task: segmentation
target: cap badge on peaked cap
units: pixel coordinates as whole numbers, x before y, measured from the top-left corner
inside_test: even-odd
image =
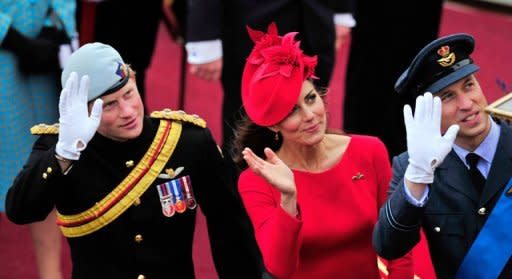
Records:
[[[437,54],[442,57],[436,61],[443,67],[448,67],[452,65],[453,65],[456,60],[456,57],[454,52],[450,52],[450,47],[447,45],[441,47],[437,50]]]

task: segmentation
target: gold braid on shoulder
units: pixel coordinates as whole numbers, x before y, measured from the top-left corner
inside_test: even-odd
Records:
[[[191,123],[197,126],[204,128],[206,128],[206,121],[195,114],[188,114],[182,110],[174,111],[170,109],[166,109],[159,111],[155,111],[150,114],[151,118],[164,119],[176,120],[179,121]]]
[[[42,123],[40,124],[34,125],[30,130],[31,134],[35,135],[54,134],[56,134],[55,135],[59,133],[59,123],[55,123],[50,125]]]

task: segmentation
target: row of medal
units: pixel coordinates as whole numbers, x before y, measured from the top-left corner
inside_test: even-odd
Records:
[[[189,175],[177,178],[156,186],[158,190],[160,201],[162,208],[163,215],[167,217],[172,217],[176,212],[181,213],[185,212],[187,208],[192,209],[196,208],[197,204],[193,191],[191,181]]]

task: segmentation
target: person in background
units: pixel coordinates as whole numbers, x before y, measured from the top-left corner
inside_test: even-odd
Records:
[[[335,60],[335,46],[346,40],[351,28],[356,24],[352,16],[356,0],[267,0],[263,1],[233,0],[229,1],[213,0],[188,0],[186,44],[190,72],[199,77],[206,80],[221,80],[223,89],[222,122],[223,150],[229,150],[233,137],[233,132],[236,127],[236,122],[242,116],[241,87],[241,81],[245,60],[252,48],[252,43],[246,32],[246,26],[261,29],[265,28],[272,22],[276,22],[281,32],[287,33],[294,31],[298,31],[305,53],[318,55],[318,62],[317,75],[321,78],[315,81],[320,86],[327,86],[331,78]]]
[[[55,125],[37,125],[32,131],[40,136],[34,145],[29,159],[16,178],[7,195],[6,216],[15,223],[24,224],[44,220],[54,206],[58,211],[57,223],[70,245],[73,263],[72,278],[194,278],[194,268],[192,260],[192,246],[197,205],[201,206],[206,218],[214,262],[220,278],[261,278],[261,263],[249,220],[240,200],[233,190],[234,179],[228,173],[224,159],[203,120],[197,116],[178,111],[165,110],[153,112],[151,117],[144,115],[144,108],[136,85],[135,74],[113,47],[99,43],[92,43],[83,46],[72,54],[62,73],[62,90],[59,103],[59,123]]]
[[[56,1],[44,0],[38,1],[21,0],[17,1],[0,1],[0,117],[0,194],[0,212],[4,211],[6,193],[14,178],[28,156],[35,138],[30,135],[30,127],[35,124],[45,122],[55,123],[58,115],[57,109],[59,86],[58,80],[61,66],[72,51],[70,43],[76,36],[74,15],[75,9],[75,1]],[[40,279],[61,279],[61,244],[62,238],[55,223],[55,213],[50,213],[46,220],[29,225],[33,240]]]
[[[432,41],[419,52],[396,82],[395,89],[400,94],[417,97],[414,116],[409,105],[405,105],[404,112],[408,150],[393,159],[393,177],[390,188],[391,195],[380,211],[379,220],[374,230],[373,243],[379,255],[387,259],[397,258],[409,252],[420,239],[420,228],[424,229],[437,278],[512,278],[512,265],[510,259],[512,252],[512,240],[509,236],[508,227],[510,223],[510,203],[512,164],[512,131],[507,124],[494,121],[484,110],[487,105],[486,98],[476,76],[479,69],[470,56],[474,49],[474,40],[471,35],[462,33],[446,36]]]
[[[380,278],[376,253],[371,244],[372,231],[378,216],[378,210],[386,199],[389,180],[391,175],[387,152],[382,142],[375,137],[329,132],[327,114],[324,100],[325,90],[314,86],[313,81],[317,57],[306,56],[299,47],[295,31],[279,37],[275,25],[271,25],[267,33],[249,30],[249,35],[256,42],[244,68],[242,83],[242,99],[247,116],[237,130],[233,152],[235,160],[243,170],[238,181],[238,189],[253,225],[258,243],[268,272],[276,278]],[[390,278],[413,278],[413,267],[410,254],[401,259],[389,262]]]
[[[79,0],[79,12],[77,15],[80,28],[87,29],[91,36],[83,43],[99,42],[113,46],[131,66],[137,73],[136,78],[139,92],[145,105],[147,104],[146,93],[146,72],[150,65],[153,55],[155,47],[159,24],[162,17],[162,0],[133,1],[115,0]],[[83,13],[84,9],[92,9],[93,18],[85,17]]]
[[[356,0],[355,18],[358,24],[352,30],[348,61],[345,80],[345,90],[343,104],[343,129],[350,133],[366,134],[376,136],[384,142],[390,154],[390,159],[406,150],[405,129],[402,119],[401,109],[403,105],[415,99],[395,94],[393,86],[398,76],[423,46],[437,38],[440,24],[443,4],[443,0],[397,1],[382,1]]]

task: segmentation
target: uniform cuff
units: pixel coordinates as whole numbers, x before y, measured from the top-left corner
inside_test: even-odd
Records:
[[[216,39],[218,40],[214,40],[195,42],[189,42],[185,45],[187,52],[187,59],[190,64],[201,64],[208,63],[221,58],[223,54],[222,49],[222,43],[220,39]]]
[[[347,27],[352,28],[356,25],[356,22],[352,14],[350,13],[338,13],[334,15],[334,23],[337,25],[342,25]]]
[[[411,194],[407,186],[406,187],[405,179],[403,184],[406,196],[406,200],[413,205],[417,207],[424,207],[427,201],[428,201],[428,197],[429,189],[428,184],[421,198],[418,200]]]

